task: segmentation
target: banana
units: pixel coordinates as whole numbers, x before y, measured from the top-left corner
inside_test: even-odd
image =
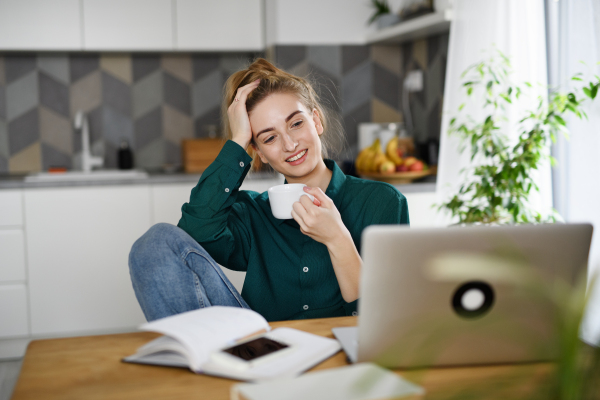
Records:
[[[398,145],[398,137],[395,137],[389,141],[386,147],[386,154],[394,163],[397,167],[403,163],[403,159],[399,156],[397,151]]]

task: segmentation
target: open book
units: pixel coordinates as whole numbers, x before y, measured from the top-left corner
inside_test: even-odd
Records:
[[[265,319],[259,314],[251,310],[232,307],[213,306],[160,319],[141,325],[140,330],[158,332],[164,335],[140,347],[134,355],[124,358],[123,361],[127,362],[189,368],[195,372],[248,381],[260,381],[285,377],[294,377],[331,356],[340,350],[340,344],[335,340],[289,328],[279,328],[272,330]],[[240,369],[219,361],[213,356],[222,350],[260,335],[289,346],[292,351],[288,351],[279,356],[245,369]]]

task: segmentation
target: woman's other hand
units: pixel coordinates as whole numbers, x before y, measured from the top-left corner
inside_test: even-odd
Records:
[[[318,187],[312,188],[306,186],[303,191],[315,197],[312,202],[308,196],[301,196],[300,200],[293,204],[292,216],[300,226],[301,232],[315,240],[328,246],[343,238],[347,239],[350,235],[341,218],[340,214],[332,200]]]
[[[247,148],[252,138],[252,132],[246,107],[246,102],[248,95],[260,84],[260,79],[258,79],[253,82],[239,88],[238,89],[234,100],[229,107],[227,112],[232,134],[232,140],[237,143],[245,149]]]

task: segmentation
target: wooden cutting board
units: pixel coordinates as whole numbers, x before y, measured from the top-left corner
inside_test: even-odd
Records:
[[[225,140],[218,138],[205,138],[203,139],[184,139],[182,142],[182,158],[184,170],[187,173],[201,173],[214,161],[225,143]]]

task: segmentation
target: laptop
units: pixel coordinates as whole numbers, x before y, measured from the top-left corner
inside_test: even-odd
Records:
[[[385,367],[396,368],[526,362],[552,360],[557,356],[557,335],[554,300],[567,285],[585,281],[593,227],[588,224],[543,224],[539,225],[481,226],[418,229],[395,225],[369,226],[363,233],[361,254],[363,261],[360,285],[359,318],[358,327],[333,328],[333,333],[339,341],[351,362],[375,362]]]

